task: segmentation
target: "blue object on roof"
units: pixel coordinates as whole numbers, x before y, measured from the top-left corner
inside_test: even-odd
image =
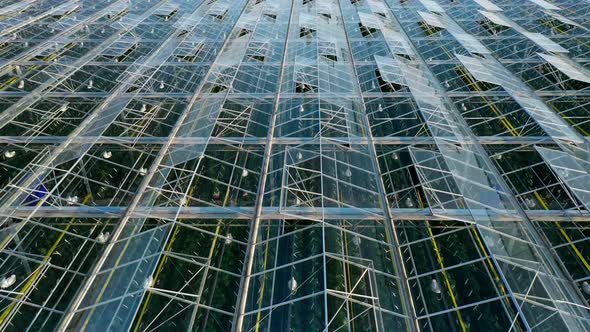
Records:
[[[48,191],[44,184],[39,184],[35,190],[27,197],[25,204],[27,206],[34,206],[38,203],[41,198],[45,197],[48,193]]]

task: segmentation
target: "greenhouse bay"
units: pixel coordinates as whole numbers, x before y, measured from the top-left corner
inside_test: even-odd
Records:
[[[0,331],[177,331],[296,332],[325,331],[545,332],[590,331],[590,0],[0,0]]]

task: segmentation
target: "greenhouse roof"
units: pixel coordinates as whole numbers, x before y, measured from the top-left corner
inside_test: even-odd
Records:
[[[0,0],[0,331],[461,331],[590,331],[590,0]]]

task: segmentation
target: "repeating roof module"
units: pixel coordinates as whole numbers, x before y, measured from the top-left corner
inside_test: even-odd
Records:
[[[0,331],[424,331],[590,331],[590,0],[0,0]]]

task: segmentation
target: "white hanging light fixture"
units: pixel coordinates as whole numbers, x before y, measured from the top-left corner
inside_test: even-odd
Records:
[[[106,243],[106,242],[109,238],[110,237],[110,233],[108,232],[101,232],[96,239],[99,243]]]
[[[0,279],[0,288],[3,289],[9,288],[11,286],[16,282],[16,276],[17,275],[13,274],[8,277],[2,277],[2,279]]]
[[[68,196],[66,200],[68,204],[69,205],[73,205],[77,203],[78,201],[78,197],[76,196]]]
[[[153,282],[154,281],[152,276],[150,276],[144,281],[144,285],[143,285],[145,289],[150,288],[152,286]]]
[[[291,292],[295,292],[297,288],[298,285],[296,280],[293,276],[288,282],[288,286],[291,291]]]
[[[233,237],[231,233],[229,233],[226,235],[225,244],[227,245],[231,244],[233,241]]]
[[[531,208],[535,207],[536,204],[535,203],[531,198],[527,197],[525,199],[525,203],[527,206],[527,207]]]
[[[433,292],[437,294],[440,294],[441,292],[441,290],[438,282],[436,278],[435,280],[434,277],[431,281],[430,287]]]

